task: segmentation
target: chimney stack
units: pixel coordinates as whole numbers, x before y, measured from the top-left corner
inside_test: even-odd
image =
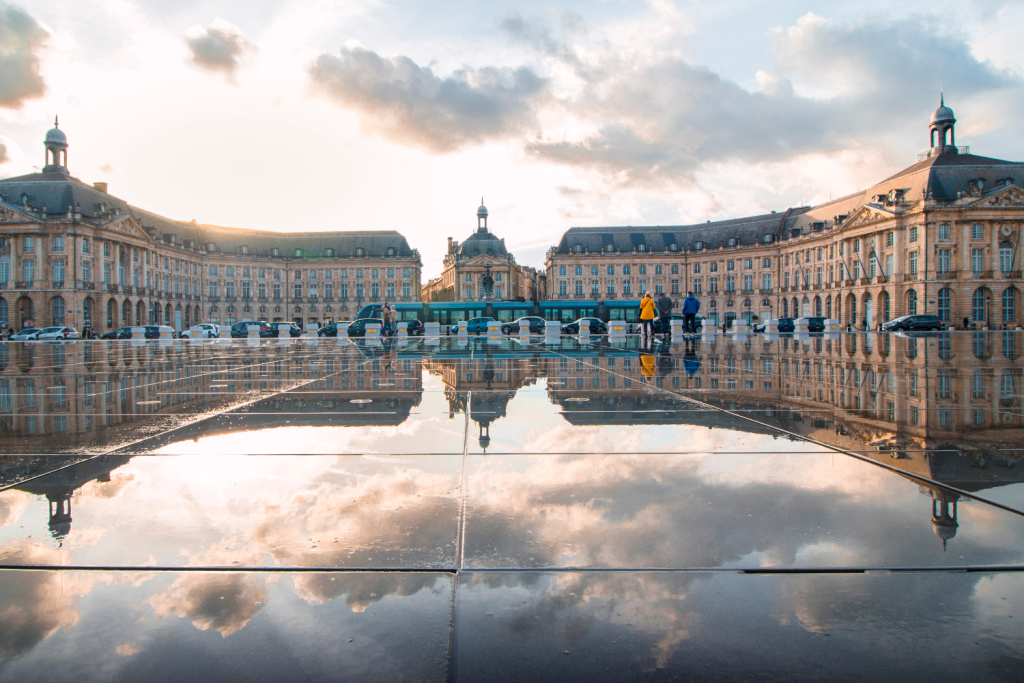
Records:
[[[94,189],[104,193],[108,193],[108,182],[94,182],[93,185]]]

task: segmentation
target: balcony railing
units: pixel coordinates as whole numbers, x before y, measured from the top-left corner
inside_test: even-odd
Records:
[[[957,279],[957,273],[954,271],[937,271],[935,275],[936,279],[943,280],[953,280]]]
[[[759,294],[763,295],[767,295],[772,294],[773,290],[770,288],[762,288],[759,290]]]
[[[972,271],[972,275],[973,279],[989,279],[993,277],[993,271],[989,270],[987,271]]]

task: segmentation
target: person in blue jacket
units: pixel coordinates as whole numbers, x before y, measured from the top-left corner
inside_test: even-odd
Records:
[[[682,308],[686,332],[692,334],[696,332],[695,325],[695,315],[699,312],[700,306],[698,299],[694,296],[692,291],[689,291],[686,298],[683,303]]]

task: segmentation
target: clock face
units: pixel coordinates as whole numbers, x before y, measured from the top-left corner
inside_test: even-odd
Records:
[[[1004,236],[1009,236],[1011,231],[1011,229],[1009,225],[1005,224],[1001,227],[1001,231]]]

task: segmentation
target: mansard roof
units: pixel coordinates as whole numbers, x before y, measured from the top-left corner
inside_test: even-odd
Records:
[[[409,245],[405,237],[393,230],[302,232],[266,231],[201,224],[195,221],[177,221],[129,204],[123,200],[61,173],[50,172],[32,174],[0,180],[0,202],[18,210],[26,202],[38,212],[45,206],[48,218],[55,219],[66,215],[71,206],[86,219],[103,222],[118,216],[131,216],[141,224],[154,239],[163,241],[166,236],[172,236],[179,247],[191,239],[195,249],[205,251],[208,244],[214,244],[214,253],[237,254],[242,246],[247,247],[248,254],[268,256],[275,247],[284,255],[292,255],[300,248],[306,258],[324,257],[331,248],[338,257],[354,256],[357,248],[363,248],[367,257],[385,256],[390,247],[398,257],[410,258],[418,255]]]
[[[736,238],[741,245],[762,241],[766,234],[771,234],[778,238],[784,230],[794,225],[798,217],[807,211],[807,206],[780,213],[772,213],[749,217],[686,225],[666,226],[571,227],[563,236],[556,250],[559,253],[571,253],[574,246],[579,244],[587,252],[601,252],[611,243],[619,253],[636,251],[639,244],[643,244],[645,251],[668,251],[674,243],[680,251],[684,248],[693,249],[698,242],[702,242],[705,248],[715,248],[725,245],[730,238]]]

